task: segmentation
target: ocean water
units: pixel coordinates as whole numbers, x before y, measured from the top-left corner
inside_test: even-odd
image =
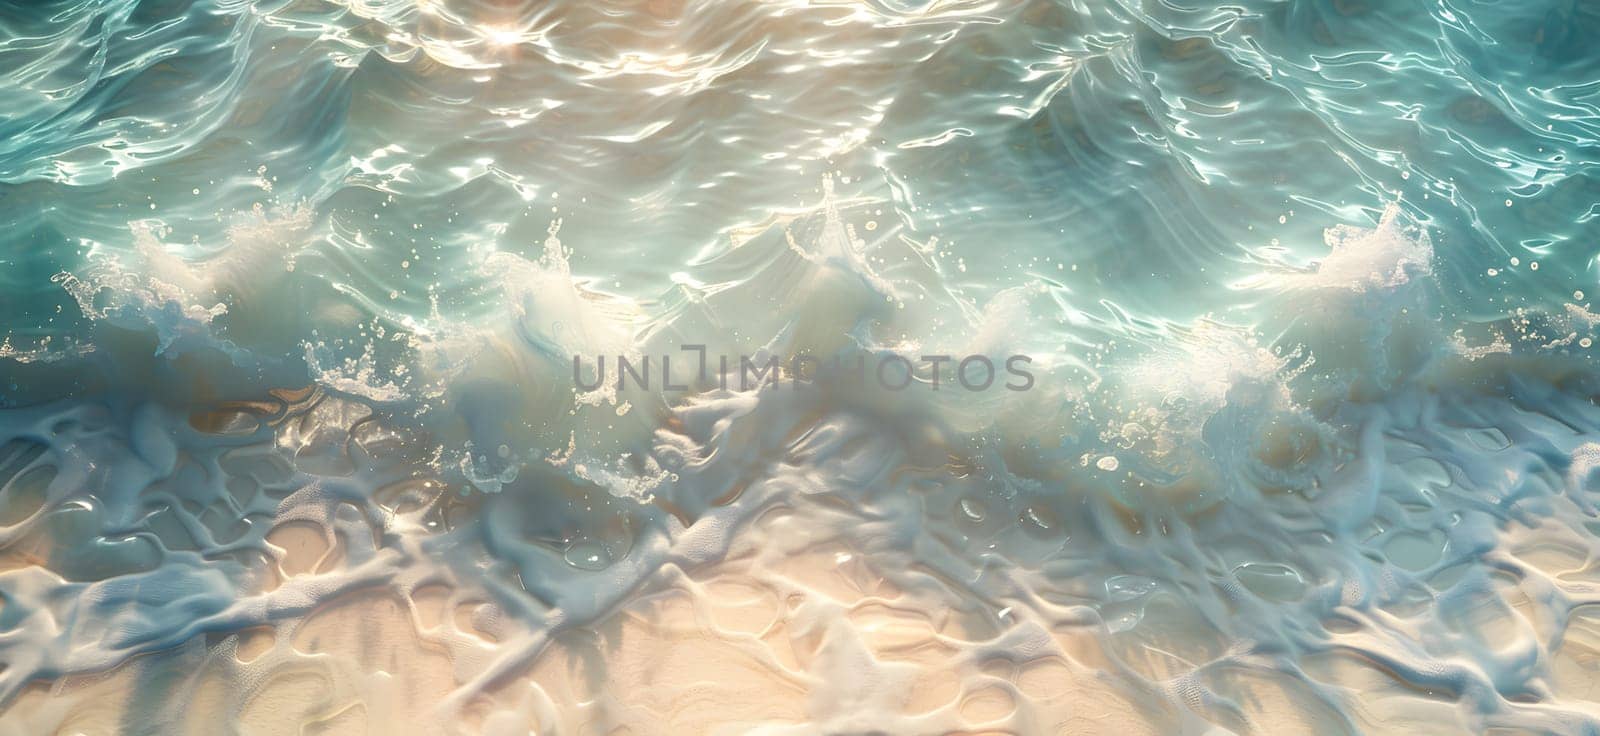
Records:
[[[0,734],[1116,734],[1600,733],[1600,311],[1600,6],[1588,0],[582,0],[0,0]],[[779,374],[745,380],[776,358]]]

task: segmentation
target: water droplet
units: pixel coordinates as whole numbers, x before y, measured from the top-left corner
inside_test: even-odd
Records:
[[[983,503],[977,499],[967,498],[962,498],[958,505],[960,511],[965,519],[975,524],[984,522],[986,516],[986,509]]]
[[[1299,573],[1290,567],[1274,563],[1252,563],[1242,564],[1234,568],[1233,573],[1242,585],[1253,593],[1266,599],[1286,602],[1296,600],[1304,596],[1306,585]]]
[[[609,550],[602,544],[597,541],[587,538],[575,540],[569,544],[564,555],[565,561],[574,568],[593,571],[603,570],[611,565],[613,561]]]

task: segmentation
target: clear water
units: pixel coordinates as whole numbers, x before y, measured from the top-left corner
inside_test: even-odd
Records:
[[[1600,239],[1600,6],[1583,0],[981,1],[456,2],[451,0],[0,2],[0,8],[0,734],[339,733],[1600,733],[1600,549],[1596,251]],[[761,388],[574,390],[573,359],[682,355],[686,343],[718,356],[1030,355],[1029,391],[933,389],[926,372],[904,392],[824,378]]]

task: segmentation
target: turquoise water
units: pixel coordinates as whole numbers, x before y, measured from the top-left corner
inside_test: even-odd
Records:
[[[1600,242],[1600,7],[1579,0],[1198,2],[1106,0],[505,2],[433,0],[92,2],[0,2],[0,676],[0,733],[605,733],[1556,732],[1600,732],[1596,469],[1600,462],[1594,254]],[[703,376],[681,388],[576,389],[573,362],[689,360],[686,344],[728,358],[811,355],[842,361],[911,356],[919,375],[904,392],[826,374],[745,390]],[[1030,359],[1028,390],[936,390],[923,354]],[[377,642],[342,640],[328,621],[386,621]],[[699,617],[640,613],[681,597]],[[727,609],[766,622],[748,632],[713,613]],[[640,680],[635,656],[676,662]],[[547,674],[582,659],[584,677]]]

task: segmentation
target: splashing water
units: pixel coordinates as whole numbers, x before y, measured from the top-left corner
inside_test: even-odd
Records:
[[[0,5],[0,328],[0,734],[1600,733],[1600,375],[1593,354],[1600,116],[1593,73],[1600,12],[1586,2],[1130,2],[1126,0],[594,2],[116,0]],[[803,355],[832,370],[783,362],[770,381],[740,385],[741,364]],[[880,372],[906,355],[903,385]]]

